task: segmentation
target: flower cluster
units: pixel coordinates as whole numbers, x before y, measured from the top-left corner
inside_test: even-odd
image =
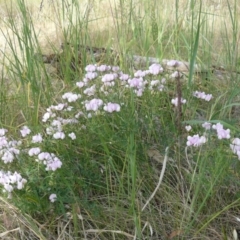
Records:
[[[209,130],[213,129],[216,130],[218,139],[229,139],[230,137],[230,129],[224,129],[222,124],[220,123],[219,123],[212,125],[212,124],[208,122],[204,122],[202,125],[202,126],[205,130]],[[187,142],[187,146],[199,146],[203,143],[205,143],[207,139],[206,138],[205,136],[199,137],[199,135],[197,134],[192,137],[190,136],[187,137],[188,141]],[[187,126],[186,128],[187,132],[189,128],[190,129],[191,126]]]
[[[84,123],[88,118],[98,116],[98,114],[106,116],[122,111],[121,107],[124,103],[119,104],[120,93],[115,91],[116,88],[123,87],[126,91],[130,90],[139,97],[143,96],[145,91],[150,91],[159,94],[167,88],[166,79],[160,76],[164,71],[163,67],[158,63],[154,63],[146,70],[139,70],[135,72],[133,76],[123,73],[118,66],[98,65],[91,64],[85,67],[86,72],[82,80],[76,83],[77,88],[76,92],[67,92],[62,95],[61,100],[63,102],[48,107],[42,117],[45,128],[43,133],[32,134],[32,132],[28,126],[23,126],[20,130],[22,138],[29,138],[22,141],[29,143],[28,147],[23,151],[28,158],[33,158],[37,163],[42,164],[45,170],[54,172],[61,168],[64,163],[54,153],[48,152],[42,147],[45,140],[44,137],[52,139],[55,143],[57,140],[61,141],[68,138],[71,142],[78,138],[77,133],[73,130],[76,123],[79,129],[86,129]],[[0,158],[5,164],[13,162],[20,153],[19,147],[23,148],[20,141],[9,141],[6,135],[7,129],[0,129]],[[0,183],[3,187],[4,191],[10,193],[15,189],[22,189],[27,181],[17,172],[12,173],[9,171],[0,171]],[[198,135],[187,136],[187,146],[198,147],[207,142],[207,137]],[[212,126],[217,132],[219,139],[230,138],[230,129],[225,130],[220,123]],[[212,95],[196,91],[194,94],[195,97],[210,101]],[[172,105],[178,106],[180,100],[181,104],[187,103],[186,99],[180,99],[176,98],[171,100]],[[237,140],[230,145],[233,151],[238,154],[240,146]],[[178,66],[179,62],[175,60],[169,60],[166,65],[173,68]],[[49,197],[50,202],[55,202],[58,196],[53,192]],[[181,76],[181,72],[177,71],[170,75],[170,77],[177,78]],[[211,124],[205,122],[202,126],[206,129],[211,129]],[[187,131],[191,131],[191,126],[186,126]]]
[[[212,124],[208,122],[204,122],[202,125],[202,127],[206,130],[210,130],[212,126]]]
[[[164,77],[161,81],[159,80],[152,80],[150,83],[149,89],[152,90],[158,91],[162,92],[163,91],[165,87],[164,84],[166,83],[166,79]]]
[[[199,134],[192,136],[188,136],[187,139],[187,146],[191,146],[198,147],[205,143],[206,143],[207,140],[205,136],[199,136]]]
[[[8,140],[7,136],[5,135],[7,131],[6,129],[0,129],[0,157],[1,159],[5,164],[13,162],[13,161],[18,154],[19,156],[20,152],[19,147],[21,146],[22,142],[20,141],[12,140]]]
[[[178,98],[174,98],[176,99],[172,99],[171,102],[174,106],[175,105],[176,108],[178,105]],[[181,98],[181,104],[185,104],[187,102],[186,99]]]
[[[20,148],[22,144],[22,141],[10,140],[6,137],[7,129],[0,129],[0,157],[1,159],[4,163],[5,164],[13,162],[20,153]],[[15,189],[22,189],[27,181],[27,180],[22,177],[19,173],[15,171],[14,173],[7,171],[0,170],[0,183],[3,187],[4,191],[8,193],[10,198],[10,193]],[[27,136],[30,132],[30,131],[27,127],[23,127],[20,131],[22,135]]]
[[[22,177],[19,173],[15,172],[13,173],[9,171],[6,172],[1,170],[0,173],[0,184],[4,187],[4,191],[5,191],[9,194],[15,189],[22,190],[24,186],[27,181],[27,180]],[[9,197],[11,196],[10,194]]]
[[[115,111],[118,112],[120,111],[120,105],[118,104],[109,102],[109,103],[106,104],[103,109],[107,112],[111,113]]]
[[[233,153],[237,155],[239,160],[240,160],[240,139],[239,138],[235,138],[232,140],[232,144],[230,144],[230,147],[233,152]]]
[[[206,101],[210,101],[212,98],[213,97],[212,94],[207,94],[204,92],[195,91],[193,94],[194,97],[205,100]]]
[[[53,195],[52,193],[49,197],[50,202],[54,203],[57,199],[57,195],[53,193]]]
[[[226,130],[224,129],[222,124],[220,123],[218,123],[214,125],[211,127],[217,131],[218,139],[229,139],[230,137],[230,129],[226,129]]]

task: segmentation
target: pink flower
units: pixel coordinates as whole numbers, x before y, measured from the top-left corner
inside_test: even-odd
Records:
[[[160,81],[158,80],[152,80],[150,84],[152,86],[156,86],[160,84]]]
[[[188,131],[188,132],[193,128],[189,125],[187,126],[185,126],[186,131]]]
[[[95,94],[96,90],[96,86],[94,85],[90,87],[85,89],[83,92],[85,94],[89,96],[91,96]]]
[[[233,152],[233,153],[237,155],[239,160],[240,160],[240,139],[239,138],[235,138],[232,140],[232,144],[230,144],[230,147]]]
[[[31,133],[31,131],[27,126],[23,126],[21,130],[20,130],[22,137],[25,137]]]
[[[43,115],[42,122],[47,122],[47,121],[51,116],[50,112],[47,112]]]
[[[7,147],[8,146],[8,142],[6,137],[5,136],[1,136],[3,137],[0,137],[0,149],[4,147]]]
[[[143,89],[137,89],[139,90],[135,90],[135,92],[139,98],[140,97],[143,95]]]
[[[28,151],[28,155],[31,156],[38,155],[40,152],[41,151],[39,147],[35,147],[37,148],[32,148]]]
[[[78,99],[82,97],[81,96],[80,94],[75,94],[71,92],[68,92],[62,95],[62,97],[63,99],[67,99],[68,102],[74,102]]]
[[[206,101],[210,101],[212,98],[212,94],[207,94],[204,92],[195,91],[193,94],[193,96],[198,97],[196,98],[202,99]]]
[[[52,193],[49,197],[50,202],[54,203],[56,201],[57,197],[57,195],[53,193],[53,195]]]
[[[64,139],[65,138],[65,134],[62,132],[57,132],[53,134],[53,138],[56,139]]]
[[[44,140],[43,139],[41,134],[38,134],[32,137],[32,143],[40,143]]]
[[[53,156],[52,155],[52,159],[47,161],[46,164],[46,171],[51,171],[49,170],[54,171],[55,171],[59,168],[61,168],[62,164],[62,163],[57,157]]]
[[[117,66],[112,66],[112,71],[116,72],[120,71],[120,68]]]
[[[139,70],[134,73],[134,77],[145,77],[146,76],[146,72],[141,70]]]
[[[0,136],[4,136],[6,133],[7,132],[9,131],[6,129],[2,129],[4,128],[0,129]]]
[[[137,89],[143,88],[145,84],[143,78],[139,77],[141,78],[137,78],[129,79],[128,82],[130,87],[135,88],[139,88]]]
[[[103,105],[103,101],[100,99],[93,99],[91,100],[86,102],[85,105],[86,110],[88,111],[92,110],[93,111],[97,111],[99,108],[100,107]]]
[[[82,81],[78,82],[77,81],[76,86],[79,88],[81,88],[85,86],[85,83]]]
[[[226,129],[226,130],[224,129],[222,124],[220,123],[218,123],[214,125],[211,127],[217,131],[218,139],[229,139],[230,137],[230,129]]]
[[[6,163],[10,163],[14,160],[14,156],[13,153],[9,151],[5,151],[2,157],[1,158],[6,165]]]
[[[151,73],[153,75],[158,75],[158,74],[163,72],[163,69],[161,65],[156,63],[152,64],[149,68],[149,73]]]
[[[93,72],[96,71],[96,66],[92,64],[89,64],[91,65],[87,65],[85,68],[85,71],[89,72]]]
[[[201,136],[201,138],[198,134],[193,136],[188,136],[187,138],[188,142],[187,140],[187,146],[192,146],[196,147],[200,146],[205,143],[206,143],[207,140],[205,136]]]
[[[206,122],[202,124],[202,127],[206,129],[206,130],[210,130],[212,125],[211,123]]]
[[[105,74],[102,78],[102,82],[108,82],[113,81],[116,77],[116,75],[111,73],[112,74]]]
[[[74,134],[73,132],[67,135],[73,140],[77,139],[76,138],[75,132]]]
[[[129,75],[127,74],[122,74],[124,73],[120,74],[120,75],[119,79],[123,81],[127,81],[129,79]]]
[[[57,111],[62,111],[63,110],[66,105],[67,107],[67,104],[61,103],[55,106],[52,106],[52,110],[53,109]]]
[[[110,69],[110,67],[106,65],[101,65],[97,67],[97,71],[102,72],[111,70]]]
[[[152,80],[150,83],[149,89],[151,90],[155,90],[162,91],[164,90],[164,86],[163,84],[165,83],[165,79],[160,80],[162,81],[158,80]]]
[[[171,102],[171,103],[177,107],[178,105],[178,98],[174,98],[176,99],[172,99]],[[184,104],[186,103],[186,99],[181,98],[181,103]]]
[[[96,72],[87,72],[85,75],[85,81],[91,80],[95,79],[98,75]]]
[[[43,161],[44,160],[48,160],[50,157],[51,159],[51,157],[50,153],[46,152],[42,152],[38,154],[38,160]]]
[[[115,103],[111,103],[111,102],[107,104],[106,104],[103,109],[106,111],[111,113],[115,111],[119,112],[120,110],[120,105]]]
[[[171,67],[175,67],[179,65],[179,62],[176,60],[170,60],[167,62],[167,66]]]

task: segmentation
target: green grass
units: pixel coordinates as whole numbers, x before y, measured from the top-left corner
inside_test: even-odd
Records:
[[[0,127],[9,130],[6,134],[9,140],[21,140],[20,153],[12,163],[6,164],[1,160],[0,168],[5,171],[18,172],[28,181],[21,190],[15,189],[10,199],[5,191],[0,198],[2,216],[0,223],[0,236],[17,239],[54,239],[232,239],[232,230],[238,227],[238,217],[240,201],[239,182],[239,160],[229,147],[233,138],[239,137],[239,97],[238,16],[237,1],[225,0],[218,7],[216,3],[206,5],[205,1],[171,1],[174,11],[165,6],[163,1],[103,1],[98,6],[98,1],[91,1],[85,10],[79,1],[46,1],[26,3],[21,0],[17,0],[12,4],[3,4],[5,17],[0,24],[1,36],[0,115]],[[82,50],[80,64],[78,51],[79,44],[94,47],[114,48],[120,55],[113,60],[109,53],[96,64],[120,65],[122,71],[132,76],[135,71],[127,60],[127,56],[135,55],[188,61],[190,65],[189,70],[181,79],[171,79],[172,72],[167,70],[157,76],[149,75],[143,78],[148,82],[141,96],[137,96],[133,88],[122,85],[123,81],[115,80],[115,85],[102,91],[101,74],[82,88],[76,87],[76,82],[83,81],[86,65],[96,63],[92,53]],[[78,101],[66,103],[74,108],[70,111],[55,111],[58,118],[71,119],[78,113],[83,112],[77,124],[63,124],[62,129],[67,136],[63,139],[55,139],[46,132],[52,121],[43,122],[42,118],[50,106],[65,102],[61,96],[69,91],[81,95]],[[28,150],[34,147],[40,147],[42,152],[51,152],[62,161],[62,167],[54,171],[47,171],[44,163],[34,161],[38,156],[28,156]],[[109,102],[118,103],[121,108],[119,112],[108,113],[101,108],[95,113],[84,108],[85,102],[94,98],[102,99],[105,104]],[[231,139],[218,139],[215,129],[205,132],[201,125],[207,121],[213,124],[221,123],[225,129],[231,129]],[[49,64],[44,64],[38,54],[50,52],[60,54],[59,72],[51,71]],[[213,66],[224,66],[226,70],[222,72],[220,77],[210,70],[204,75],[197,75],[193,68],[196,63],[209,70]],[[203,135],[209,140],[199,147],[186,147],[187,137],[196,134]],[[151,80],[166,78],[164,91],[149,90]],[[213,99],[208,102],[193,97],[193,91],[202,91],[213,94]],[[182,97],[188,101],[180,107],[174,107],[170,100]],[[43,42],[43,33],[49,25],[56,28],[56,38],[52,37],[50,29]],[[27,137],[22,138],[19,131],[23,126],[28,126],[32,132]],[[96,90],[93,96],[87,96],[83,91],[95,83]],[[44,141],[40,143],[32,143],[32,136],[42,133]],[[48,197],[54,192],[58,199],[52,204]],[[61,54],[60,41],[69,43]],[[68,135],[73,131],[76,135],[76,139],[72,141]],[[189,133],[185,129],[186,124],[193,127]],[[71,68],[72,60],[77,69]],[[142,70],[148,69],[147,64]]]

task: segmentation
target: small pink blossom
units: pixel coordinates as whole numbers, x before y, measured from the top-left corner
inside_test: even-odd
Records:
[[[24,185],[27,181],[26,179],[22,178],[22,177],[19,173],[15,172],[13,173],[9,171],[5,172],[1,170],[0,171],[0,184],[4,187],[4,191],[10,193],[15,189],[13,188],[21,189],[25,186]],[[10,198],[10,195],[9,196]]]
[[[44,140],[43,139],[41,134],[38,134],[32,137],[32,143],[40,143]]]
[[[206,130],[210,130],[212,125],[211,123],[206,122],[202,124],[202,127],[206,129]]]
[[[56,139],[64,139],[65,138],[65,134],[62,132],[57,132],[53,134],[53,138]]]
[[[40,152],[41,151],[39,147],[35,147],[37,148],[33,148],[29,149],[28,154],[30,156],[38,155]]]
[[[139,88],[137,89],[143,88],[145,84],[143,78],[139,77],[141,78],[137,78],[129,79],[128,82],[130,87],[135,88]]]
[[[59,104],[55,106],[52,106],[53,109],[58,111],[62,111],[63,110],[65,106],[68,106],[66,104],[62,103]]]
[[[97,71],[102,72],[111,70],[110,69],[110,67],[106,65],[101,65],[97,67]]]
[[[158,74],[163,72],[163,69],[161,65],[156,63],[152,64],[149,68],[149,73],[151,73],[153,75],[158,75]]]
[[[170,60],[167,62],[167,66],[172,67],[177,67],[179,64],[180,63],[176,60]]]
[[[0,136],[4,136],[8,131],[9,130],[3,128],[1,129],[0,130]]]
[[[87,72],[85,75],[85,81],[91,80],[95,79],[98,75],[96,72]]]
[[[135,91],[136,95],[139,97],[141,97],[143,94],[143,89],[138,89],[136,90]]]
[[[127,74],[122,74],[124,73],[120,74],[120,75],[119,79],[123,81],[126,81],[131,77]]]
[[[67,135],[73,140],[77,139],[76,138],[75,132],[74,134],[73,132]]]
[[[87,111],[92,111],[90,110],[94,111],[97,111],[99,108],[100,107],[103,105],[103,101],[100,99],[93,99],[89,101],[88,100],[85,104],[85,107]]]
[[[67,99],[68,102],[74,102],[78,99],[82,97],[81,96],[80,94],[75,94],[71,92],[68,92],[62,95],[62,97],[63,99]]]
[[[110,103],[112,102],[108,103],[104,106],[103,110],[104,109],[106,111],[111,113],[115,111],[119,112],[120,110],[120,105],[116,103]]]
[[[1,158],[5,164],[13,162],[14,158],[14,156],[12,152],[7,150],[8,151],[4,151],[4,153],[2,157]]]
[[[7,147],[8,145],[7,137],[3,136],[1,137],[0,138],[0,149],[4,147]]]
[[[230,147],[233,153],[237,155],[239,160],[240,160],[240,139],[239,138],[235,138],[232,140],[232,144],[230,144]]]
[[[105,74],[102,78],[102,82],[106,83],[104,82],[110,82],[114,80],[117,76],[115,74],[111,73],[109,74]]]
[[[226,130],[224,129],[222,124],[220,123],[218,123],[214,125],[211,127],[217,131],[218,139],[229,139],[230,137],[230,129],[226,129]]]
[[[46,162],[46,171],[55,171],[59,168],[61,168],[62,164],[62,162],[55,156],[51,156],[52,158]]]
[[[79,88],[81,88],[85,86],[85,83],[82,81],[78,82],[77,81],[76,86]]]
[[[49,197],[50,202],[54,203],[57,199],[57,195],[53,193],[53,195],[52,193]]]
[[[171,102],[171,103],[177,107],[178,105],[178,98],[174,98],[176,99],[172,99]],[[187,102],[186,99],[181,98],[181,103],[184,104]]]
[[[20,132],[23,138],[24,137],[25,137],[31,133],[31,131],[27,126],[23,126],[21,130],[20,131]]]
[[[120,71],[120,70],[119,66],[112,66],[112,71],[116,72]]]
[[[50,153],[46,152],[42,152],[38,154],[38,160],[43,161],[44,160],[48,160],[50,157],[51,159],[51,157]]]
[[[47,122],[47,121],[51,116],[50,112],[46,112],[43,116],[42,118],[42,122]]]
[[[160,84],[160,81],[158,80],[152,80],[150,83],[150,85],[153,86],[151,87],[156,86]]]
[[[96,90],[96,85],[94,85],[90,87],[85,89],[85,90],[82,92],[88,96],[93,96],[95,94]]]
[[[91,64],[89,65],[88,65],[85,67],[85,71],[89,72],[93,72],[96,71],[96,65]]]
[[[164,81],[165,79],[160,80],[162,81],[158,80],[152,80],[150,83],[149,89],[151,90],[155,90],[162,91],[164,90],[164,85],[162,84],[166,81]]]
[[[134,73],[134,77],[145,77],[146,76],[146,72],[141,70],[139,70]]]
[[[205,143],[206,143],[207,140],[205,136],[201,136],[201,138],[198,134],[193,136],[188,136],[187,138],[188,142],[187,140],[187,146],[191,146],[198,147]]]
[[[188,126],[185,126],[185,128],[187,132],[191,131],[192,127],[190,125],[186,125]]]
[[[206,101],[210,101],[212,98],[212,94],[207,94],[204,92],[195,91],[193,94],[193,96],[195,96],[197,98],[202,99]]]

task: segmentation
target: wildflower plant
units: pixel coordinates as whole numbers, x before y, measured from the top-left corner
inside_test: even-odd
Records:
[[[237,224],[230,218],[232,210],[235,217],[239,211],[239,161],[240,157],[239,120],[231,115],[231,107],[238,104],[239,87],[237,62],[237,4],[227,3],[231,19],[225,22],[226,5],[223,14],[209,14],[212,8],[207,1],[205,5],[197,1],[187,5],[188,11],[181,11],[176,0],[174,15],[172,7],[168,14],[160,15],[164,1],[156,5],[151,1],[140,2],[142,12],[133,1],[122,1],[111,8],[116,28],[113,34],[117,39],[109,39],[113,27],[108,28],[108,34],[96,33],[97,19],[88,18],[96,4],[89,6],[83,16],[77,0],[69,4],[65,1],[52,1],[50,5],[42,0],[40,8],[48,6],[55,8],[59,22],[66,47],[58,61],[57,73],[50,74],[41,60],[35,57],[35,52],[41,56],[39,42],[41,31],[35,30],[32,9],[27,9],[24,1],[16,0],[20,14],[10,13],[3,20],[11,30],[2,32],[7,41],[6,50],[1,50],[5,58],[2,62],[11,63],[3,67],[0,94],[0,179],[1,203],[5,201],[18,207],[22,214],[30,213],[34,220],[27,217],[29,225],[38,221],[32,232],[40,239],[64,237],[65,231],[72,239],[126,239],[149,239],[156,238],[211,239],[214,233],[218,238],[230,238],[228,228]],[[95,58],[95,50],[90,48],[90,57],[85,54],[88,50],[78,48],[82,45],[105,45],[114,44],[120,51],[115,62],[108,54],[100,61]],[[202,74],[200,68],[194,69],[197,60],[207,67],[215,65],[210,59],[219,59],[221,63],[227,63],[232,75],[225,71],[220,82],[215,76],[222,70],[213,68]],[[147,57],[146,62],[154,60],[150,56],[170,58],[175,55],[191,62],[187,63],[173,59],[161,64],[156,62],[145,67],[138,67],[138,56],[128,56],[129,52]],[[217,52],[211,48],[217,31],[213,27],[219,15],[225,24],[217,24],[221,36],[234,34],[230,38],[223,38],[224,44],[220,44],[221,38],[217,35],[217,42],[222,50]],[[149,37],[149,22],[157,31],[152,41]],[[15,83],[14,87],[2,87],[10,81]],[[2,222],[7,224],[4,213],[5,209],[1,209],[3,216]],[[26,234],[20,225],[21,233],[15,239]],[[7,56],[9,48],[13,53],[11,57]],[[105,10],[105,3],[98,5]],[[42,21],[42,9],[38,15]],[[62,231],[58,229],[67,222]],[[221,59],[224,53],[228,59]],[[14,34],[16,38],[7,40]],[[191,21],[179,21],[186,18]],[[133,57],[134,63],[128,61]]]
[[[172,74],[165,73],[163,67],[159,64],[153,64],[146,70],[137,70],[132,76],[122,72],[118,66],[98,65],[91,64],[86,67],[83,79],[75,83],[75,90],[67,92],[62,94],[60,100],[57,104],[49,106],[42,115],[42,132],[35,133],[27,125],[20,128],[21,141],[8,141],[6,135],[7,129],[0,129],[2,146],[1,159],[5,164],[13,162],[15,158],[20,156],[29,159],[33,168],[39,170],[29,173],[25,173],[25,177],[21,177],[20,173],[2,172],[2,179],[9,179],[1,181],[4,191],[10,195],[15,189],[23,190],[25,185],[32,185],[30,181],[46,186],[35,197],[40,198],[46,196],[53,204],[63,200],[66,193],[62,196],[66,182],[59,186],[59,181],[64,176],[69,183],[70,195],[75,194],[77,189],[82,186],[82,177],[89,179],[87,167],[92,170],[98,179],[99,185],[102,180],[102,174],[101,167],[94,163],[86,163],[84,159],[89,153],[88,150],[102,151],[110,148],[113,143],[118,144],[121,138],[128,142],[128,131],[132,132],[138,139],[143,137],[137,132],[138,124],[145,120],[141,114],[141,110],[144,106],[139,105],[140,99],[145,95],[151,94],[154,98],[154,102],[167,92],[168,84],[168,79],[173,78]],[[187,138],[186,146],[190,147],[199,147],[208,141],[208,136],[196,134]],[[217,123],[211,127],[216,130],[219,139],[230,139],[230,129],[225,130],[221,124]],[[199,98],[210,101],[210,95],[196,91],[193,95]],[[113,126],[118,129],[126,129],[116,137],[116,132],[109,131],[108,125]],[[177,108],[179,99],[168,99]],[[132,119],[127,122],[119,116],[118,112],[126,112],[121,114],[121,117],[125,114],[125,119]],[[189,104],[187,100],[182,98],[180,104],[182,105]],[[204,123],[203,126],[206,130],[210,128],[210,123]],[[111,146],[103,144],[104,141],[111,142]],[[169,64],[174,66],[177,64],[172,60]],[[190,124],[186,129],[192,132]],[[30,176],[34,173],[38,175],[38,179],[34,176]],[[89,149],[84,149],[86,142]],[[98,148],[100,142],[103,146]],[[70,199],[66,202],[71,201],[74,199]],[[121,152],[125,149],[119,149]]]
[[[9,141],[6,136],[7,130],[1,128],[1,159],[6,165],[23,158],[26,165],[30,160],[31,171],[24,172],[23,168],[18,168],[23,171],[24,177],[18,172],[2,171],[1,183],[5,192],[10,196],[14,190],[22,190],[22,195],[32,193],[37,202],[37,205],[41,206],[41,198],[45,196],[53,203],[59,201],[65,198],[61,193],[65,187],[65,183],[59,184],[63,174],[66,179],[72,179],[69,182],[69,188],[75,194],[73,189],[75,184],[81,186],[81,180],[87,170],[92,168],[96,176],[99,176],[99,181],[101,181],[101,171],[93,164],[85,163],[84,156],[87,150],[81,149],[82,142],[89,141],[89,150],[94,147],[91,137],[96,137],[96,132],[98,132],[98,139],[102,142],[105,137],[102,133],[104,129],[100,131],[99,127],[107,126],[109,124],[115,124],[119,112],[130,109],[128,114],[132,115],[136,111],[134,105],[129,104],[128,92],[132,92],[135,98],[141,98],[145,92],[155,92],[159,94],[164,91],[166,80],[162,75],[163,69],[160,64],[154,64],[147,70],[140,70],[135,73],[133,77],[127,74],[122,72],[118,66],[96,65],[89,65],[85,68],[86,72],[82,81],[76,82],[76,87],[74,92],[67,92],[62,94],[60,102],[47,108],[41,119],[43,128],[42,132],[34,133],[30,126],[25,125],[19,129],[21,141]],[[89,139],[83,138],[82,135],[89,135]],[[128,134],[123,133],[124,138],[128,137]],[[71,168],[75,163],[79,167]],[[134,130],[132,123],[129,129]],[[121,124],[116,127],[125,128]],[[72,173],[77,171],[77,177]],[[126,124],[125,119],[122,124]],[[133,118],[134,122],[138,119]],[[85,151],[84,155],[81,151]],[[25,193],[24,192],[25,185],[26,187]]]

